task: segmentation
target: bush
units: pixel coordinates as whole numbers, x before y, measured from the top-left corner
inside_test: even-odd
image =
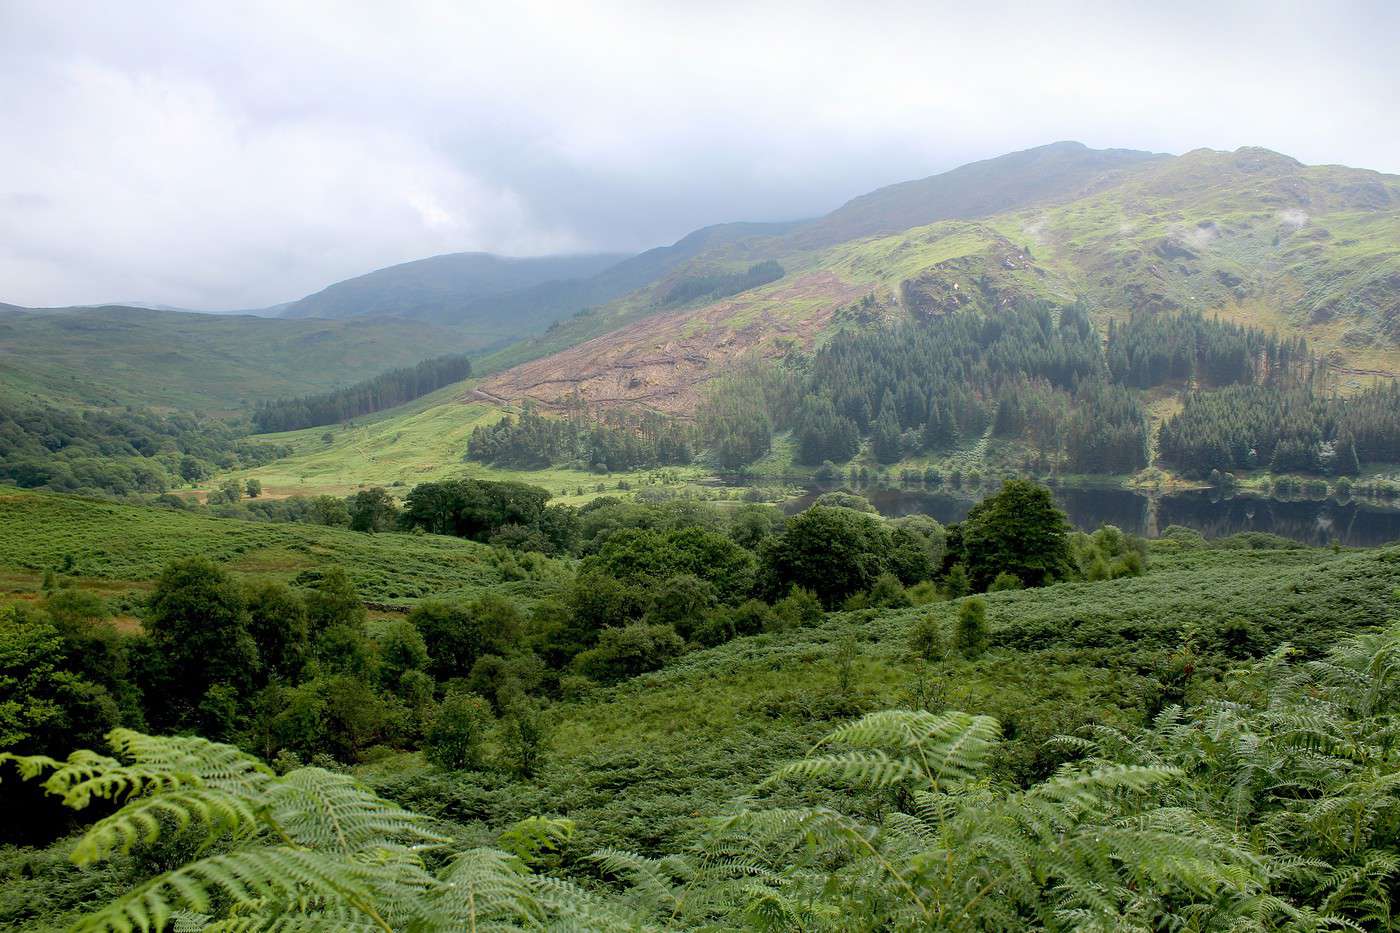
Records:
[[[915,657],[931,662],[941,660],[944,656],[946,648],[942,625],[937,615],[930,614],[922,617],[915,622],[910,635],[910,648]]]
[[[913,606],[922,606],[939,600],[942,597],[933,581],[924,580],[907,589],[907,594]]]
[[[883,573],[877,578],[868,595],[867,604],[870,608],[903,608],[911,605],[910,599],[898,577],[891,573]]]
[[[718,603],[718,593],[712,584],[691,574],[678,574],[667,578],[655,588],[652,594],[651,603],[644,618],[648,624],[669,625],[684,637],[689,637],[704,621],[707,615]]]
[[[953,600],[959,599],[971,593],[971,584],[965,567],[960,563],[956,563],[950,569],[944,580],[944,591],[948,599]]]
[[[987,605],[985,600],[979,597],[973,597],[964,601],[958,610],[955,641],[957,650],[966,658],[974,659],[980,656],[987,648],[989,639],[989,631],[987,619]]]
[[[548,715],[537,700],[523,699],[512,704],[506,711],[501,723],[500,737],[504,761],[516,775],[526,778],[533,776],[547,750],[552,724]]]
[[[774,604],[771,625],[772,630],[785,630],[818,624],[824,619],[824,613],[819,599],[809,590],[794,586],[786,597]]]
[[[474,694],[462,692],[452,692],[444,699],[430,728],[424,746],[425,757],[438,767],[449,770],[477,769],[481,766],[485,736],[493,721],[490,706],[486,699]]]
[[[1003,571],[996,576],[988,588],[988,592],[996,592],[1017,590],[1021,590],[1023,587],[1020,579],[1013,574]]]
[[[596,646],[578,655],[573,664],[578,672],[601,682],[615,682],[622,679],[658,669],[684,651],[684,642],[671,626],[634,623],[623,626],[605,628],[600,632]]]

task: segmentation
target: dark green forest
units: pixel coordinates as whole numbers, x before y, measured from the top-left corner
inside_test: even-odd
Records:
[[[565,418],[545,417],[528,405],[518,416],[507,415],[494,425],[475,428],[470,438],[466,455],[470,460],[527,470],[558,464],[601,472],[626,471],[631,469],[691,463],[694,446],[685,425],[654,412],[613,410],[590,416],[584,411]]]
[[[700,299],[713,300],[733,295],[778,280],[784,276],[785,271],[780,264],[771,259],[753,265],[743,272],[690,275],[680,278],[665,288],[661,298],[663,305],[680,304]]]
[[[427,359],[413,366],[390,371],[347,387],[316,395],[258,403],[251,420],[257,433],[273,433],[338,423],[404,404],[445,386],[468,378],[471,373],[471,361],[463,354]]]
[[[0,480],[24,488],[45,488],[59,491],[118,496],[165,493],[170,488],[203,480],[218,471],[260,465],[286,454],[287,448],[246,441],[247,427],[217,419],[185,414],[162,415],[136,409],[80,411],[43,405],[0,406]]]

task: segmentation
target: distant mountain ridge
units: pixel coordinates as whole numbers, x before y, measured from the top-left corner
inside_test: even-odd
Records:
[[[487,253],[449,254],[388,267],[336,284],[285,306],[278,315],[285,318],[316,317],[334,319],[364,316],[400,317],[470,327],[483,338],[517,338],[542,330],[555,321],[589,307],[605,304],[661,279],[670,270],[708,249],[751,237],[776,236],[793,230],[799,224],[735,222],[700,228],[671,245],[653,248],[637,255],[609,254],[530,258],[505,257]]]
[[[463,329],[397,319],[293,320],[109,306],[35,310],[0,305],[0,403],[111,407],[129,405],[212,412],[244,411],[260,400],[309,394],[348,385],[397,367],[413,365],[430,357],[479,348],[481,344]]]
[[[1021,300],[1085,301],[1102,323],[1140,311],[1196,310],[1310,339],[1338,373],[1384,378],[1400,370],[1400,177],[1340,166],[1309,166],[1270,150],[1250,146],[1231,152],[1202,149],[1175,156],[1056,143],[874,191],[783,234],[735,241],[703,251],[668,275],[736,273],[757,260],[776,260],[787,272],[782,279],[729,298],[672,309],[644,289],[499,357],[512,367],[487,378],[478,389],[483,398],[608,406],[639,404],[684,414],[694,410],[701,386],[749,353],[776,356],[813,345],[861,300],[860,321],[999,309]]]
[[[336,319],[359,316],[384,316],[442,320],[462,317],[474,302],[546,284],[588,278],[626,258],[625,254],[601,254],[528,258],[505,257],[483,252],[467,252],[441,255],[394,265],[330,285],[320,291],[289,304],[279,315],[286,318],[314,317]]]
[[[801,225],[789,239],[797,248],[818,248],[862,237],[889,234],[943,220],[983,217],[1041,202],[1073,198],[1093,189],[1108,186],[1150,161],[1171,158],[1164,154],[1122,149],[1093,150],[1079,142],[1061,141],[964,165],[938,175],[889,185],[853,199],[831,213]]]
[[[250,377],[270,351],[248,346],[282,333],[239,315],[216,316],[108,308],[30,310],[1,305],[0,370],[35,392],[90,383],[98,396],[124,404],[153,393],[165,405],[176,399],[144,371],[170,332],[188,341],[193,319],[223,319],[213,357],[236,348],[237,373],[214,394],[238,404],[274,393],[315,391],[450,350],[474,350],[483,397],[556,403],[577,398],[599,405],[643,404],[678,412],[692,410],[702,384],[748,353],[775,355],[812,346],[835,326],[850,326],[852,305],[861,301],[860,325],[905,314],[924,316],[971,310],[990,312],[1022,299],[1087,302],[1101,323],[1136,311],[1199,310],[1309,338],[1344,372],[1385,377],[1400,366],[1400,177],[1340,166],[1309,166],[1268,149],[1196,150],[1178,156],[1057,142],[871,191],[818,218],[791,222],[716,224],[635,256],[607,254],[515,259],[480,253],[451,254],[393,266],[329,286],[283,308],[279,323],[307,325],[296,338],[331,350],[336,340],[362,341],[404,327],[391,360],[350,354],[337,374],[326,352],[312,380],[289,370],[268,381]],[[67,384],[42,371],[44,356],[85,313],[97,334],[143,333],[135,343],[118,341],[101,368],[48,356]],[[732,295],[668,302],[679,284],[737,275],[769,261],[781,265],[782,278]],[[347,329],[316,326],[318,322],[363,325]]]

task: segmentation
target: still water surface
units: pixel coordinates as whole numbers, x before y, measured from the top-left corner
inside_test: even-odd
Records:
[[[1152,537],[1173,523],[1195,529],[1210,539],[1247,531],[1267,532],[1313,545],[1325,545],[1335,541],[1346,546],[1375,546],[1400,540],[1400,509],[1355,501],[1315,500],[1288,500],[1238,496],[1226,498],[1214,491],[1192,491],[1155,496],[1119,488],[1073,488],[1053,489],[1054,497],[1076,527],[1089,532],[1107,522],[1131,533]],[[944,523],[962,520],[978,498],[913,488],[864,487],[857,491],[886,516],[926,514]],[[810,487],[802,497],[788,504],[791,510],[806,508],[820,493],[841,487]],[[980,493],[987,494],[995,490],[985,487]]]

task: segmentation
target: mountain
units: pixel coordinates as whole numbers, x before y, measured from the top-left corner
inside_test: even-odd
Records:
[[[1072,199],[1099,188],[1108,187],[1151,162],[1168,158],[1164,155],[1125,149],[1094,150],[1078,142],[1058,142],[969,164],[935,176],[891,185],[858,197],[825,216],[801,226],[790,239],[797,248],[818,248],[861,237],[892,233],[942,220],[984,217],[1036,203]]]
[[[469,332],[418,321],[355,319],[341,321],[272,319],[246,316],[163,311],[117,306],[39,310],[0,306],[0,400],[87,406],[137,405],[224,412],[240,410],[261,399],[307,394],[345,385],[444,353],[463,352],[481,346]]]
[[[972,309],[992,311],[1019,300],[1084,301],[1101,322],[1137,311],[1199,310],[1311,340],[1339,371],[1383,376],[1400,372],[1400,177],[1344,166],[1309,166],[1267,149],[1199,150],[1167,157],[1059,143],[871,193],[782,235],[735,239],[702,250],[669,271],[664,282],[691,275],[739,271],[760,260],[776,260],[786,273],[780,280],[731,296],[672,308],[645,288],[559,327],[558,332],[496,355],[512,367],[481,384],[482,397],[560,403],[578,396],[599,405],[640,404],[675,412],[693,411],[701,385],[750,352],[777,356],[793,346],[811,347],[838,322],[838,312],[867,297],[884,314],[934,315]],[[921,225],[886,232],[910,220]]]
[[[608,254],[534,258],[512,258],[483,253],[450,254],[398,265],[341,282],[284,307],[279,316],[289,318],[375,316],[400,317],[468,327],[482,343],[524,338],[583,310],[604,305],[660,280],[671,270],[706,251],[749,238],[778,236],[797,227],[795,223],[737,223],[716,225],[696,230],[670,246],[657,247],[632,257]]]
[[[560,286],[590,277],[626,258],[619,254],[606,254],[529,258],[505,257],[479,252],[442,255],[396,265],[343,281],[289,304],[280,315],[286,318],[316,317],[334,319],[361,316],[403,317],[485,327],[493,332],[509,322],[491,314],[491,299],[541,286]]]

